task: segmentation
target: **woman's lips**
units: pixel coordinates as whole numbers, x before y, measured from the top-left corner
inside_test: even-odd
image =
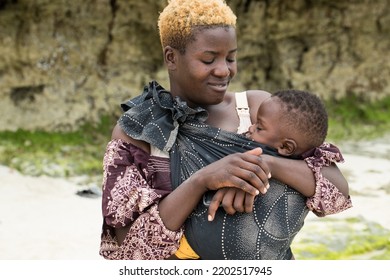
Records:
[[[226,91],[228,87],[228,82],[224,83],[209,83],[209,87],[213,89],[215,91]]]

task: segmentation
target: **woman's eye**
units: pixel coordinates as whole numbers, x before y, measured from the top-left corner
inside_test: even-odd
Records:
[[[235,61],[235,59],[233,58],[229,58],[226,60],[230,63],[236,62]]]
[[[256,128],[257,131],[261,131],[263,129],[260,127],[256,127]]]
[[[213,63],[214,61],[214,59],[206,59],[201,61],[205,64],[209,64],[208,65]]]

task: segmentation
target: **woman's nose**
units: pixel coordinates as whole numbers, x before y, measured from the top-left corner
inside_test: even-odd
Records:
[[[214,72],[215,75],[219,77],[227,77],[229,76],[231,71],[230,70],[228,63],[225,61],[221,61],[217,66]]]

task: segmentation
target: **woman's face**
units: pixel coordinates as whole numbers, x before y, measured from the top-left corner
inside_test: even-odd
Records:
[[[213,105],[222,102],[226,93],[230,81],[235,75],[237,71],[236,57],[237,51],[237,45],[235,29],[231,27],[228,28],[220,27],[204,29],[195,32],[195,40],[188,42],[184,55],[174,49],[175,57],[175,67],[170,72],[170,86],[171,93],[175,96],[179,96],[188,103],[190,107]]]

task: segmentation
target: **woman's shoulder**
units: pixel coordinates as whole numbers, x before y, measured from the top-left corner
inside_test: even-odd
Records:
[[[150,153],[150,145],[147,143],[146,142],[134,139],[126,134],[119,125],[120,124],[116,124],[112,132],[111,138],[112,140],[117,139],[119,139],[125,142],[130,143],[134,145],[148,153]]]
[[[264,100],[271,96],[269,92],[261,90],[247,90],[247,97],[248,105],[250,113],[251,123],[255,123],[257,118],[257,111],[261,104]]]
[[[258,107],[264,100],[271,96],[272,95],[268,92],[263,90],[247,90],[247,95],[249,107],[253,107],[254,106]]]
[[[271,96],[272,95],[268,92],[263,90],[248,90],[246,91],[247,97],[248,106],[251,112],[251,116],[253,111],[254,115],[257,111],[257,110],[261,104],[264,100]]]

